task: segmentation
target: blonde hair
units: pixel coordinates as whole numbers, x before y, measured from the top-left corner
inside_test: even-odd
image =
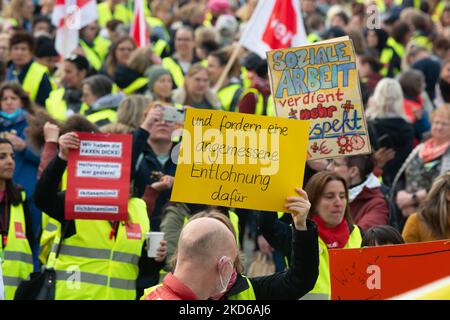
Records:
[[[117,115],[117,122],[128,126],[133,129],[137,129],[141,125],[145,118],[144,114],[151,101],[151,99],[142,95],[131,95],[125,98],[119,105]]]
[[[373,95],[369,100],[369,107],[366,111],[366,115],[368,119],[383,118],[395,117],[396,116],[402,118],[406,121],[410,122],[404,111],[403,104],[404,97],[400,83],[396,80],[388,78],[383,78],[376,86]]]
[[[130,134],[133,132],[134,128],[122,123],[110,123],[100,127],[100,132],[106,133],[121,134]]]
[[[450,122],[450,103],[444,103],[437,108],[433,110],[431,117],[431,121],[433,121],[435,117],[439,115],[443,115],[447,116],[447,118]]]
[[[450,231],[450,218],[449,213],[450,191],[450,172],[446,172],[435,180],[429,192],[425,201],[421,205],[418,212],[418,216],[427,226],[435,237],[439,239],[444,239]]]
[[[16,20],[20,27],[23,23],[23,18],[21,14],[22,8],[25,4],[26,0],[13,0],[4,8],[3,17],[4,19],[11,18]]]
[[[140,74],[144,74],[145,70],[150,67],[153,63],[151,60],[151,56],[153,55],[153,51],[151,47],[147,46],[148,47],[142,47],[135,50],[131,55],[129,59],[128,67],[131,69],[136,71],[140,73]]]

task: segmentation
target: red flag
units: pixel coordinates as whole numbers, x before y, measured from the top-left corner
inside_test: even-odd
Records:
[[[144,9],[142,0],[136,0],[134,10],[134,15],[130,32],[130,35],[134,40],[138,48],[139,47],[146,47],[149,43],[149,36],[147,26],[144,15]]]
[[[296,17],[296,13],[292,5],[292,1],[276,0],[276,2],[269,20],[266,26],[263,36],[263,40],[270,48],[275,49],[285,48],[291,46],[292,38],[296,34],[297,30]]]
[[[298,46],[308,43],[300,6],[300,1],[296,0],[260,0],[240,40],[240,44],[244,47],[256,53],[262,58],[266,59],[266,52],[271,50]]]

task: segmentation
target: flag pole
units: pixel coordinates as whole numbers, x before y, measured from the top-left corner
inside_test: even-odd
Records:
[[[229,60],[228,61],[226,66],[219,79],[216,83],[212,90],[215,94],[221,88],[233,65],[236,59],[242,48],[241,44],[237,43],[235,47]]]

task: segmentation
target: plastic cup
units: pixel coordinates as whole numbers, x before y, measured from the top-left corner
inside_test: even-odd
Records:
[[[160,245],[160,241],[164,239],[164,232],[148,232],[147,234],[146,232],[147,244],[147,256],[150,257],[156,257],[156,253],[158,248]]]

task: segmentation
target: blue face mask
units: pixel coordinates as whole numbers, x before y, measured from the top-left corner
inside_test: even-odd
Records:
[[[22,108],[18,108],[17,110],[10,114],[7,113],[3,111],[0,111],[0,115],[1,117],[11,121],[12,120],[16,119],[22,115],[23,114],[23,110]]]

